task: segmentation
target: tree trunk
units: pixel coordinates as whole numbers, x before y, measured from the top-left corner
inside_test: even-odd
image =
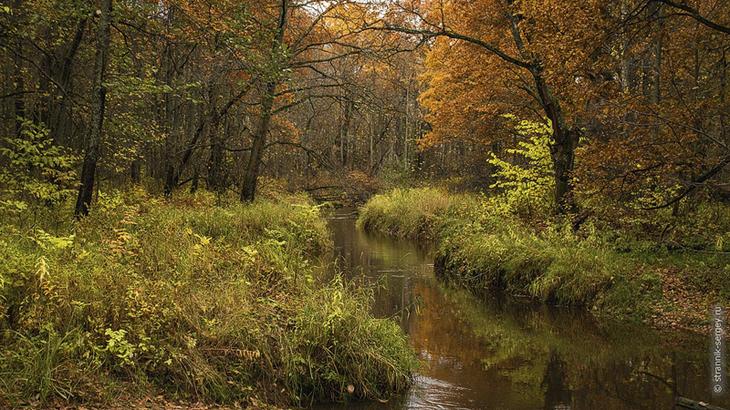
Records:
[[[82,18],[78,21],[75,34],[72,40],[65,48],[60,62],[54,62],[50,64],[50,70],[49,75],[56,80],[61,89],[55,91],[61,95],[54,93],[49,96],[49,122],[47,125],[55,142],[62,145],[68,144],[73,131],[70,108],[69,106],[72,93],[72,82],[73,64],[82,42],[87,23],[87,18]]]
[[[170,154],[166,154],[165,176],[164,193],[164,197],[171,197],[174,189],[177,185],[176,176],[176,171],[172,163],[172,159],[169,158]]]
[[[140,184],[141,182],[141,176],[142,160],[140,159],[137,159],[133,160],[130,166],[130,177],[133,184]]]
[[[112,5],[112,0],[101,0],[101,6],[94,74],[94,100],[92,106],[92,121],[90,134],[86,144],[86,150],[81,175],[81,181],[75,209],[75,217],[88,215],[93,194],[96,170],[99,155],[105,109],[106,91],[104,84],[109,52]]]
[[[509,14],[508,16],[515,45],[523,58],[530,61],[528,68],[532,76],[541,107],[546,116],[552,123],[553,140],[551,147],[551,156],[553,164],[555,189],[554,196],[556,212],[561,215],[576,211],[576,205],[574,200],[572,174],[574,166],[575,152],[579,138],[579,131],[575,128],[567,125],[559,101],[545,81],[543,75],[542,62],[527,52],[518,24],[519,18],[515,15]]]
[[[245,172],[241,194],[240,198],[242,202],[246,202],[250,203],[254,201],[261,161],[266,142],[266,137],[269,131],[272,114],[272,110],[276,83],[271,81],[267,86],[262,105],[262,111],[259,125],[253,139],[253,142],[247,166]]]
[[[164,148],[164,164],[165,174],[164,195],[169,198],[177,185],[176,172],[174,162],[175,156],[174,152],[175,148],[175,132],[177,131],[172,124],[173,97],[170,92],[163,93],[163,112],[159,115],[162,119],[165,127],[166,134]],[[161,67],[163,74],[163,84],[172,88],[173,65],[172,46],[170,41],[166,40],[164,52],[162,58]],[[169,26],[172,19],[173,10],[169,11],[166,26]]]
[[[346,100],[343,107],[343,116],[340,131],[340,163],[343,168],[345,168],[348,162],[349,138],[353,107],[354,103],[346,96]]]
[[[23,72],[23,43],[19,36],[16,42],[16,46],[17,50],[14,54],[13,80],[14,84],[14,90],[15,94],[14,99],[15,130],[16,136],[20,135],[22,128],[22,122],[25,115],[25,100],[24,96],[25,88]],[[16,23],[20,27],[22,22],[20,17],[22,2],[21,0],[16,0],[14,6],[17,20]]]
[[[225,160],[224,139],[221,135],[220,129],[220,119],[216,113],[212,113],[209,129],[209,139],[211,144],[208,165],[207,186],[209,191],[221,194],[225,187],[224,177],[225,177],[223,166]],[[216,110],[215,105],[210,110]]]
[[[545,83],[540,68],[533,68],[531,72],[541,101],[543,110],[552,124],[553,140],[550,151],[554,170],[554,181],[555,185],[554,198],[557,213],[563,215],[576,210],[576,206],[573,193],[572,171],[574,167],[575,153],[580,135],[576,129],[566,124],[559,102]]]
[[[189,192],[194,195],[197,191],[199,186],[199,172],[197,166],[194,170],[194,172],[191,183],[190,191]]]
[[[267,82],[264,96],[262,102],[261,115],[258,127],[254,136],[249,159],[244,176],[240,198],[242,202],[246,202],[250,203],[254,201],[255,197],[261,161],[266,142],[266,138],[270,128],[270,124],[273,113],[272,111],[276,88],[279,80],[278,78],[280,73],[275,73],[274,78]],[[272,45],[271,56],[272,59],[278,58],[276,55],[282,44],[287,23],[288,5],[288,0],[281,0],[281,4],[279,20],[274,40]],[[283,67],[278,68],[283,71]]]

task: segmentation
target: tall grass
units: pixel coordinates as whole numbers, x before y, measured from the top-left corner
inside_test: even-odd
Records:
[[[661,283],[655,274],[643,271],[642,265],[634,259],[616,251],[594,232],[578,236],[570,227],[558,224],[531,226],[487,200],[476,196],[450,196],[441,191],[419,189],[410,191],[398,190],[374,197],[363,209],[357,224],[364,229],[405,237],[421,237],[424,231],[437,242],[436,259],[437,272],[445,278],[475,291],[496,290],[519,296],[531,297],[551,304],[584,306],[595,311],[641,318],[649,313],[649,305],[660,297]]]
[[[436,188],[423,188],[403,189],[397,188],[385,194],[377,195],[370,199],[361,209],[357,223],[359,227],[369,231],[376,231],[403,238],[419,238],[424,239],[433,237],[432,229],[436,216],[448,208],[453,199],[444,191]]]
[[[370,295],[347,288],[339,281],[320,284],[309,261],[331,247],[329,233],[317,207],[300,198],[225,207],[213,207],[208,198],[188,197],[170,203],[141,194],[103,197],[91,215],[76,225],[73,236],[25,236],[5,225],[0,241],[0,275],[3,279],[0,294],[0,405],[19,405],[33,400],[104,401],[137,389],[163,392],[167,397],[223,403],[263,401],[276,404],[301,405],[316,400],[345,400],[353,398],[387,398],[408,386],[415,360],[403,333],[395,323],[374,318],[369,314]]]

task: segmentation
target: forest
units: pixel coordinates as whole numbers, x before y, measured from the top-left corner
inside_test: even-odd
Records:
[[[339,408],[360,400],[379,408],[576,408],[617,409],[673,405],[684,396],[730,408],[724,385],[709,376],[706,340],[715,325],[711,315],[730,306],[730,2],[715,0],[1,0],[0,11],[0,408],[89,408],[163,407]],[[442,373],[437,355],[469,362],[479,385],[529,386],[529,394],[506,405],[490,396],[463,402],[419,404],[418,396],[436,391],[423,380],[450,380],[465,401],[464,370]],[[446,320],[434,311],[440,307],[456,315],[469,355],[453,339],[435,347],[431,333]],[[591,354],[586,342],[557,328],[555,315],[606,351],[586,364],[574,360]],[[620,344],[623,333],[653,341],[631,349]],[[397,268],[419,286],[394,285],[391,270]],[[526,340],[529,358],[514,353],[519,340]],[[641,402],[639,391],[655,391],[654,402]],[[608,381],[585,382],[596,375],[611,374]],[[430,269],[426,283],[415,267]],[[640,332],[625,330],[622,324],[643,326]]]

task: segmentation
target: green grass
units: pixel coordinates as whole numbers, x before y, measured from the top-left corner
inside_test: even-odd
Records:
[[[645,250],[628,251],[622,248],[625,241],[618,243],[588,223],[577,233],[566,225],[548,221],[526,221],[508,212],[490,200],[471,195],[450,196],[443,191],[432,189],[393,190],[373,198],[364,206],[357,224],[363,229],[404,237],[416,238],[431,237],[437,243],[436,258],[437,271],[445,278],[475,291],[498,290],[512,295],[525,296],[551,304],[582,306],[598,314],[639,320],[648,318],[655,306],[662,298],[661,268],[668,265],[685,272],[688,285],[707,275],[698,273],[701,267],[707,267],[706,271],[726,273],[722,266],[728,259],[671,254]],[[722,296],[724,286],[713,280],[718,285]]]
[[[386,195],[377,195],[371,198],[361,209],[357,223],[359,227],[369,231],[376,231],[403,238],[430,238],[433,234],[432,230],[435,217],[448,208],[451,203],[452,199],[445,191],[435,188],[424,188],[402,189],[397,188],[391,191]]]
[[[434,229],[438,232],[437,260],[442,271],[446,277],[475,290],[501,290],[513,295],[528,296],[550,304],[583,306],[598,310],[619,308],[605,302],[614,300],[612,293],[623,286],[616,286],[624,281],[635,282],[638,266],[634,260],[616,252],[596,237],[580,238],[567,227],[549,226],[537,231],[526,226],[517,219],[505,214],[491,211],[488,204],[473,202],[465,205],[455,206],[443,213]],[[655,297],[658,289],[654,287],[641,295],[632,294],[620,300],[622,311],[646,311],[648,303]]]
[[[91,214],[63,236],[6,225],[0,229],[0,407],[59,400],[75,403],[108,403],[117,397],[161,391],[167,398],[223,403],[262,401],[282,405],[302,405],[313,401],[386,398],[408,387],[416,361],[400,328],[392,321],[376,319],[369,313],[371,298],[368,292],[351,289],[337,280],[320,284],[311,261],[333,246],[320,210],[301,197],[216,208],[211,197],[183,197],[171,203],[138,192],[103,197]]]

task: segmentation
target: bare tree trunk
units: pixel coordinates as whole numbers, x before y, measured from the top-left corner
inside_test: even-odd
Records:
[[[52,95],[49,98],[51,101],[49,109],[49,122],[47,125],[55,141],[62,144],[67,144],[70,137],[73,132],[69,105],[72,92],[72,78],[73,64],[82,42],[87,23],[87,18],[82,18],[78,21],[75,34],[71,42],[65,48],[61,62],[50,64],[51,72],[48,73],[52,78],[56,78],[61,88],[60,92],[60,96]],[[59,102],[55,102],[56,98],[59,98]]]
[[[141,172],[142,162],[140,159],[137,159],[133,160],[130,166],[130,177],[133,184],[140,184],[141,182]]]
[[[112,0],[101,0],[100,18],[98,30],[96,57],[95,59],[94,100],[92,107],[92,118],[91,131],[86,144],[86,150],[82,168],[81,179],[75,210],[75,217],[88,215],[93,194],[96,170],[99,156],[105,110],[106,90],[104,83],[109,54],[112,5]]]
[[[241,194],[240,198],[242,202],[254,202],[261,161],[266,142],[266,137],[269,131],[272,114],[272,110],[275,90],[277,84],[274,81],[267,84],[263,99],[261,116],[257,130],[254,136],[248,163],[245,172]]]
[[[15,44],[17,49],[14,55],[14,60],[13,77],[15,97],[14,98],[15,129],[16,135],[20,135],[22,124],[22,120],[25,116],[25,102],[24,95],[25,89],[24,78],[22,70],[23,54],[23,46],[22,41],[19,37]],[[14,7],[17,15],[18,23],[20,22],[20,9],[22,4],[22,0],[15,0]]]
[[[225,177],[223,168],[225,159],[224,143],[224,139],[221,134],[220,125],[220,117],[214,112],[211,116],[209,129],[210,153],[208,164],[207,186],[210,191],[220,194],[225,187]],[[215,105],[215,100],[213,100],[211,110],[216,110]]]
[[[342,167],[345,168],[348,162],[349,138],[352,116],[353,107],[354,103],[350,99],[346,97],[346,101],[344,103],[344,107],[343,118],[340,129],[340,162]]]
[[[254,201],[261,162],[266,143],[266,138],[270,128],[271,119],[273,114],[272,110],[276,88],[278,84],[278,72],[273,78],[267,82],[264,96],[262,102],[261,115],[258,127],[254,136],[248,163],[245,171],[240,198],[242,202],[246,202],[250,203]],[[282,44],[287,23],[288,7],[288,0],[281,0],[280,16],[276,34],[272,45],[271,58],[279,58],[275,56]]]
[[[164,195],[169,198],[177,185],[175,165],[174,164],[175,134],[177,131],[172,123],[173,98],[170,92],[163,93],[164,112],[160,115],[164,120],[166,134],[165,138],[164,153],[164,166],[165,172]],[[162,58],[161,66],[164,78],[163,83],[169,87],[172,87],[173,66],[172,45],[168,38],[165,43],[165,47]],[[170,9],[165,25],[169,27],[174,14],[174,9]]]

